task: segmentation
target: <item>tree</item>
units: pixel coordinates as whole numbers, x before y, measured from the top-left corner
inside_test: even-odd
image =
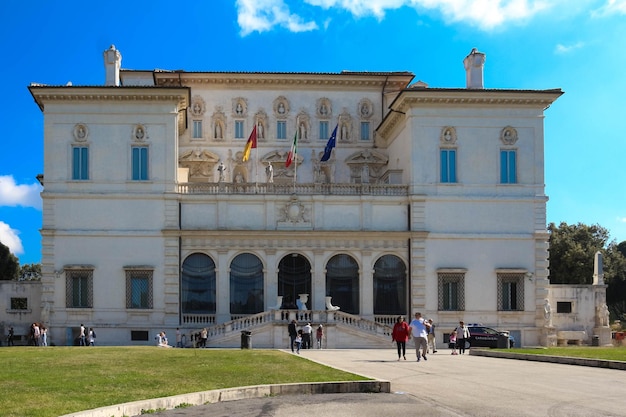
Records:
[[[9,248],[0,242],[0,280],[13,280],[17,279],[18,275],[19,267],[19,262],[17,258],[10,252]]]
[[[18,275],[19,280],[41,280],[41,264],[23,264],[20,268]]]
[[[548,227],[550,234],[549,244],[550,262],[549,268],[551,284],[591,284],[593,280],[594,257],[596,252],[600,251],[603,256],[603,267],[604,281],[607,286],[607,304],[613,318],[622,318],[626,312],[626,241],[617,244],[613,241],[609,242],[609,234],[608,230],[598,225],[589,226],[579,223],[575,225],[568,225],[562,222],[558,227],[552,222]]]
[[[581,223],[573,226],[563,222],[558,227],[553,223],[549,224],[548,229],[550,233],[549,244],[549,259],[550,283],[555,284],[591,284],[593,279],[594,254],[604,249],[609,239],[609,234],[608,230],[598,225],[588,226]]]

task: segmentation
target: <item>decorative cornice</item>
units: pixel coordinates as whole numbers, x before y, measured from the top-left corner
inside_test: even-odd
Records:
[[[304,88],[345,88],[374,89],[401,90],[407,87],[414,75],[407,72],[393,73],[354,73],[350,72],[340,73],[219,73],[161,72],[154,72],[154,78],[157,86],[186,86],[199,85],[216,86],[230,88],[287,88],[291,87]]]
[[[390,110],[376,130],[380,139],[385,140],[398,124],[405,120],[407,113],[412,107],[484,107],[524,107],[545,109],[564,93],[560,89],[542,90],[500,90],[436,89],[423,89],[407,89],[400,93],[390,106]]]
[[[39,107],[43,111],[46,102],[61,101],[88,101],[92,102],[105,101],[172,101],[177,102],[179,111],[187,108],[190,90],[185,87],[168,88],[162,87],[158,88],[152,87],[85,87],[63,86],[52,86],[30,85],[29,89]]]

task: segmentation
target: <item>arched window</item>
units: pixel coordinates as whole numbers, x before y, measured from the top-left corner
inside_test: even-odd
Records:
[[[374,269],[373,283],[374,305],[374,315],[407,315],[407,293],[406,266],[400,258],[394,255],[384,255],[375,262]]]
[[[357,262],[350,255],[344,254],[340,254],[332,257],[328,262],[326,268],[326,291],[327,295],[332,297],[332,304],[340,307],[341,311],[351,314],[359,314],[359,300],[360,296],[359,279],[359,268]]]
[[[264,279],[262,262],[258,257],[252,254],[246,253],[237,256],[233,259],[230,269],[230,310],[231,314],[255,314],[264,311],[264,287],[263,283]]]
[[[215,263],[209,256],[199,253],[194,253],[187,257],[183,263],[182,268],[181,298],[182,314],[216,314],[216,280]]]
[[[279,265],[278,280],[278,295],[283,297],[283,304],[281,308],[290,309],[297,309],[296,301],[301,293],[311,294],[311,267],[309,262],[304,256],[293,253],[282,258]],[[307,309],[311,309],[311,298],[308,298],[307,304]]]

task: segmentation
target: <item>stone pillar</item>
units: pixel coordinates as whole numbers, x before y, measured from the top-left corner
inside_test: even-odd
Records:
[[[313,254],[313,258],[311,274],[312,282],[312,302],[311,306],[312,310],[325,310],[326,308],[325,304],[326,288],[325,272],[324,251],[322,250],[316,250]]]
[[[360,289],[361,298],[360,303],[360,312],[362,317],[370,320],[374,320],[373,302],[374,298],[373,279],[373,272],[374,274],[373,266],[371,262],[372,255],[370,251],[362,251],[362,265]]]
[[[228,251],[224,250],[225,251],[218,251],[218,263],[217,261],[218,268],[216,272],[216,319],[217,323],[222,323],[230,320],[230,266],[228,262]]]

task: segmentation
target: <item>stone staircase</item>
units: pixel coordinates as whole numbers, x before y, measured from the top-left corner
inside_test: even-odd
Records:
[[[243,332],[250,332],[251,344],[253,348],[289,348],[289,339],[287,327],[291,320],[297,320],[299,328],[308,322],[316,329],[319,324],[323,324],[324,330],[323,348],[384,348],[391,347],[391,327],[377,322],[339,311],[321,310],[270,310],[256,314],[235,319],[218,325],[208,326],[208,338],[207,347],[214,348],[234,348],[241,347],[243,342],[242,337]],[[194,342],[189,337],[187,346],[192,347]],[[313,339],[316,339],[314,330]]]

